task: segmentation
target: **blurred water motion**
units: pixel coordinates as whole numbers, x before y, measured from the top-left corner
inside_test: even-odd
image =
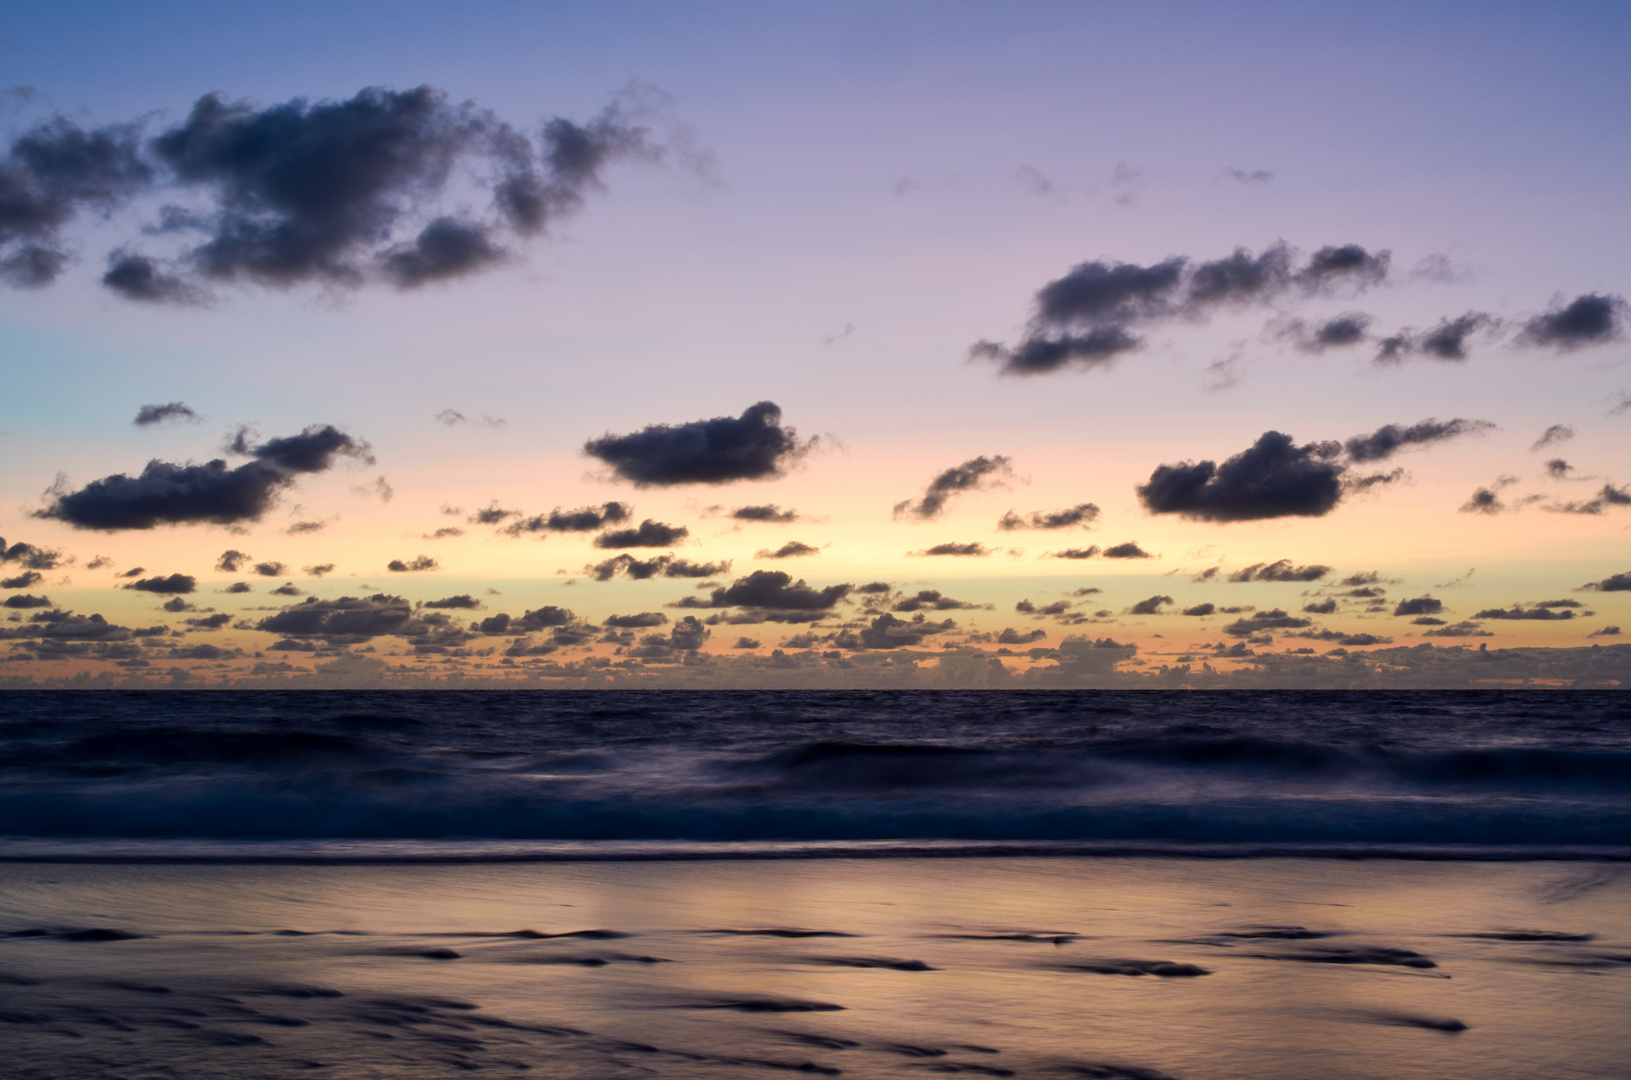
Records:
[[[0,1041],[7,1075],[21,1080],[126,1078],[445,1077],[473,1070],[569,1077],[921,1076],[927,1074],[1123,1078],[1589,1078],[1621,1076],[1631,1055],[1631,872],[1609,863],[1097,858],[278,865],[0,864]]]

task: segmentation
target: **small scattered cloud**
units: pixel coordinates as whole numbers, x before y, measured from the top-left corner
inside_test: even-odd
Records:
[[[753,523],[771,523],[782,524],[795,522],[801,519],[797,511],[792,509],[784,509],[774,504],[761,504],[737,507],[730,511],[729,517],[737,521]]]
[[[1587,637],[1616,637],[1621,635],[1621,628],[1617,625],[1607,625],[1591,632]]]
[[[133,421],[136,426],[148,426],[170,422],[198,423],[202,419],[191,407],[179,401],[162,404],[147,404],[140,407]]]
[[[174,573],[169,575],[139,579],[123,586],[124,589],[167,595],[189,594],[196,591],[196,577],[179,573]]]
[[[1547,312],[1529,319],[1524,325],[1517,338],[1520,344],[1550,348],[1565,351],[1617,341],[1621,336],[1627,316],[1627,303],[1621,296],[1585,293],[1567,304],[1558,304]]]
[[[447,610],[478,610],[484,607],[483,603],[469,594],[459,594],[434,600],[426,601],[423,606],[430,609]]]
[[[671,547],[689,537],[689,528],[662,523],[647,518],[637,527],[605,532],[595,538],[594,545],[604,549],[621,549],[643,547]]]
[[[1562,502],[1549,505],[1544,508],[1556,512],[1581,515],[1600,515],[1609,507],[1618,507],[1631,506],[1631,487],[1618,487],[1611,483],[1605,483],[1596,495],[1590,500]],[[1548,464],[1553,476],[1566,475],[1568,468],[1567,463],[1560,461]],[[1562,465],[1562,474],[1550,468],[1552,464]]]
[[[1529,447],[1532,452],[1536,451],[1571,440],[1576,434],[1575,430],[1571,425],[1563,424],[1553,424],[1547,428],[1537,440]]]
[[[955,498],[962,493],[1004,486],[1014,476],[1011,460],[1003,455],[983,455],[947,469],[937,475],[929,482],[923,496],[917,500],[904,500],[896,504],[893,512],[897,518],[907,516],[929,521],[941,515]]]
[[[303,573],[308,576],[316,578],[321,578],[335,569],[335,564],[331,563],[307,565],[301,568]]]
[[[1612,575],[1600,581],[1588,583],[1579,587],[1580,591],[1618,592],[1631,591],[1631,571],[1628,571]]]
[[[447,408],[436,414],[433,418],[436,422],[448,427],[452,427],[475,424],[494,429],[506,426],[507,422],[504,418],[496,417],[485,414],[478,414],[474,421],[461,412],[451,408]]]
[[[1170,605],[1174,603],[1173,597],[1163,595],[1155,595],[1134,604],[1129,610],[1129,614],[1136,615],[1159,615],[1164,605]]]
[[[1367,435],[1354,436],[1346,441],[1344,448],[1349,457],[1356,462],[1383,461],[1405,448],[1436,443],[1468,434],[1475,434],[1497,429],[1497,425],[1489,421],[1458,418],[1443,422],[1430,418],[1407,427],[1395,424],[1388,424]]]
[[[1011,509],[998,521],[998,529],[1005,531],[1026,529],[1051,530],[1090,525],[1098,519],[1101,512],[1099,507],[1092,503],[1083,503],[1072,507],[1050,511],[1034,511],[1023,517]]]
[[[755,558],[764,559],[780,559],[798,557],[816,556],[820,554],[820,549],[811,545],[794,540],[790,540],[775,550],[762,549],[755,553]]]
[[[1394,608],[1393,615],[1398,617],[1413,616],[1433,616],[1444,612],[1444,605],[1442,601],[1429,595],[1402,600]]]
[[[1130,541],[1104,548],[1103,557],[1110,559],[1143,559],[1154,558],[1152,554],[1143,549],[1135,542]]]
[[[429,556],[421,554],[411,560],[391,560],[386,567],[388,571],[397,573],[433,571],[440,569],[438,562]]]
[[[1475,334],[1482,332],[1493,332],[1501,325],[1494,317],[1482,312],[1470,311],[1460,316],[1441,320],[1439,324],[1425,331],[1402,330],[1380,341],[1376,361],[1380,364],[1397,364],[1413,355],[1422,355],[1441,361],[1459,362],[1468,359],[1468,343]]]
[[[1229,574],[1228,581],[1234,583],[1261,582],[1312,582],[1326,577],[1331,571],[1331,567],[1319,564],[1295,565],[1288,559],[1281,559],[1271,563],[1256,563]]]
[[[1223,169],[1221,176],[1242,184],[1250,186],[1268,184],[1274,177],[1276,173],[1272,170],[1259,168],[1253,169],[1243,169],[1238,167],[1230,166]]]
[[[518,512],[500,509],[494,504],[470,517],[472,523],[495,524],[513,516],[518,519],[501,530],[505,535],[517,537],[522,535],[555,532],[587,532],[629,520],[632,516],[632,507],[623,502],[608,502],[598,507],[586,506],[566,511],[558,507],[548,513],[527,517]]]
[[[908,555],[925,556],[982,557],[992,554],[993,550],[978,542],[944,542],[916,552],[909,552]]]
[[[1181,611],[1184,616],[1197,617],[1204,617],[1212,615],[1216,613],[1217,609],[1213,603],[1207,602],[1185,608]]]

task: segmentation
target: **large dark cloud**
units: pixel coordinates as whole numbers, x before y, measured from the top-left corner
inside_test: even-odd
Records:
[[[1518,338],[1521,343],[1567,350],[1614,341],[1621,337],[1627,316],[1627,303],[1622,297],[1615,295],[1585,294],[1562,306],[1557,307],[1526,322]]]
[[[642,547],[670,547],[683,540],[689,535],[689,528],[662,523],[647,518],[638,527],[606,532],[595,538],[595,546],[606,549],[618,549]]]
[[[55,606],[49,597],[29,594],[20,594],[7,597],[0,605],[8,609],[19,609],[50,608]]]
[[[1090,524],[1097,520],[1101,512],[1096,504],[1086,503],[1054,511],[1035,511],[1023,517],[1011,509],[998,522],[999,529],[1006,531],[1026,529],[1052,530]]]
[[[1409,616],[1438,615],[1444,611],[1444,605],[1440,599],[1425,595],[1420,597],[1401,600],[1396,606],[1393,613],[1396,616]]]
[[[140,407],[133,423],[138,426],[147,426],[172,421],[196,421],[200,419],[197,412],[183,402],[174,401],[163,404],[147,404]]]
[[[1193,519],[1223,522],[1267,519],[1290,516],[1320,516],[1332,510],[1342,498],[1344,466],[1332,460],[1341,451],[1338,443],[1296,445],[1291,437],[1275,430],[1264,433],[1252,447],[1226,460],[1221,466],[1209,460],[1157,466],[1147,483],[1136,488],[1140,500],[1153,513],[1174,513]]]
[[[928,620],[920,614],[910,621],[901,619],[889,613],[881,613],[855,635],[843,634],[837,643],[844,647],[884,650],[918,645],[927,637],[954,629],[956,624],[949,620],[937,623]]]
[[[1146,266],[1100,260],[1081,263],[1039,290],[1025,336],[1016,347],[983,340],[970,348],[970,358],[997,363],[1003,375],[1031,375],[1058,371],[1071,366],[1084,369],[1105,366],[1119,356],[1140,349],[1144,341],[1133,332],[1136,326],[1202,316],[1215,309],[1267,303],[1291,291],[1322,293],[1339,289],[1358,290],[1378,283],[1387,277],[1389,255],[1350,245],[1320,248],[1299,267],[1296,252],[1281,242],[1254,254],[1242,247],[1220,259],[1199,262],[1180,255]]]
[[[276,614],[260,619],[256,629],[298,638],[320,638],[356,641],[379,636],[412,632],[415,627],[415,616],[411,604],[404,598],[381,593],[368,597],[343,597],[331,600],[308,598],[302,603],[285,608]]]
[[[816,589],[782,571],[757,570],[725,587],[714,589],[706,602],[692,596],[673,606],[688,607],[742,607],[786,611],[828,611],[854,589],[851,584],[839,584]]]
[[[608,502],[599,507],[587,506],[571,510],[563,510],[558,507],[547,514],[523,517],[502,529],[505,534],[515,536],[531,533],[552,532],[586,532],[628,520],[632,514],[632,509],[628,504],[620,502]],[[477,512],[471,519],[473,523],[494,524],[513,516],[519,516],[518,512],[498,509],[495,505]]]
[[[1228,580],[1235,583],[1256,582],[1309,582],[1322,579],[1331,572],[1331,567],[1318,564],[1297,566],[1287,559],[1281,559],[1271,563],[1261,563],[1253,564],[1228,575]]]
[[[897,503],[894,508],[895,517],[909,516],[927,520],[937,517],[946,509],[950,501],[963,492],[979,490],[998,485],[1013,475],[1012,462],[1004,455],[983,455],[947,469],[937,475],[929,482],[923,496],[916,501],[909,499]]]
[[[1628,571],[1612,575],[1598,582],[1587,583],[1579,588],[1586,591],[1599,591],[1608,592],[1631,591],[1631,571]]]
[[[0,162],[0,279],[14,286],[33,287],[50,283],[69,261],[61,236],[62,228],[83,211],[108,213],[148,186],[155,176],[152,167],[141,158],[139,130],[132,126],[112,126],[89,130],[60,117],[35,127],[15,139]]]
[[[1410,446],[1435,443],[1462,435],[1492,430],[1497,426],[1488,421],[1457,418],[1443,423],[1431,418],[1406,427],[1395,424],[1384,425],[1371,434],[1355,436],[1346,441],[1344,448],[1352,461],[1365,462],[1386,460],[1398,451]]]
[[[372,463],[367,444],[331,426],[312,425],[298,435],[271,439],[253,447],[241,431],[229,449],[254,459],[233,469],[221,458],[202,464],[176,464],[152,459],[137,477],[119,473],[90,483],[77,491],[59,492],[38,517],[61,520],[77,528],[109,531],[152,528],[162,524],[209,523],[227,525],[259,520],[274,503],[281,492],[294,484],[300,474],[324,472],[342,455]]]
[[[739,418],[721,417],[673,425],[657,424],[627,435],[608,434],[584,443],[584,452],[609,464],[616,475],[640,487],[688,484],[719,484],[742,480],[778,478],[817,443],[816,437],[801,443],[794,429],[782,426],[780,406],[766,400],[748,407]]]

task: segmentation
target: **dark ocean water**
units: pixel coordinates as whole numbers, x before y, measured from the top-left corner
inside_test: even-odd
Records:
[[[69,841],[275,841],[340,850],[357,842],[438,843],[418,850],[514,853],[613,851],[806,851],[906,844],[1131,845],[1339,845],[1358,852],[1460,844],[1521,855],[1631,849],[1631,698],[1618,692],[443,692],[40,692],[10,692],[0,703],[0,834],[35,852]]]

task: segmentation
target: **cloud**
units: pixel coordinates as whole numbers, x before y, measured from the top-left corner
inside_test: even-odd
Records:
[[[1303,605],[1303,613],[1325,615],[1335,614],[1338,605],[1334,598],[1328,598],[1322,601],[1313,602]]]
[[[1269,611],[1254,612],[1224,627],[1224,633],[1237,637],[1250,637],[1271,630],[1305,628],[1311,625],[1311,620],[1301,618],[1289,615],[1281,609],[1276,608]]]
[[[276,561],[268,561],[255,564],[253,570],[257,575],[265,577],[281,577],[285,575],[288,569],[287,565]]]
[[[583,126],[557,117],[531,137],[471,103],[451,104],[441,91],[424,85],[407,91],[366,88],[349,99],[316,102],[296,99],[260,109],[213,94],[200,98],[185,121],[157,134],[140,154],[133,132],[125,139],[127,171],[138,170],[143,184],[159,179],[167,190],[192,194],[196,209],[169,208],[147,235],[182,239],[166,261],[128,250],[117,251],[103,282],[131,299],[163,302],[198,298],[206,284],[234,282],[281,288],[309,284],[350,288],[375,280],[406,289],[465,276],[511,260],[505,241],[533,236],[580,208],[588,192],[602,188],[606,166],[626,158],[657,159],[664,151],[620,101]],[[480,213],[443,207],[445,195],[465,196],[473,180],[489,198]]]
[[[1173,597],[1162,595],[1155,595],[1136,603],[1129,609],[1129,613],[1135,615],[1159,615],[1163,605],[1170,605],[1174,603]]]
[[[1186,616],[1197,617],[1209,616],[1216,613],[1216,606],[1210,602],[1206,602],[1190,607],[1184,608],[1181,613]]]
[[[973,609],[982,607],[982,605],[956,599],[946,596],[937,590],[920,590],[914,595],[901,598],[891,606],[892,611],[909,613],[924,610],[936,611]],[[864,587],[854,591],[867,592]]]
[[[1222,175],[1237,182],[1248,185],[1265,184],[1272,180],[1275,174],[1273,170],[1259,169],[1246,169],[1230,166],[1222,170]]]
[[[70,260],[61,239],[61,230],[84,211],[108,214],[153,183],[154,169],[141,158],[139,128],[127,124],[88,129],[59,117],[33,127],[13,140],[0,164],[0,278],[15,287],[40,287],[53,281]]]
[[[674,425],[652,425],[629,435],[607,435],[585,442],[583,452],[607,463],[619,477],[639,487],[726,483],[735,481],[779,478],[818,443],[816,437],[801,443],[794,429],[782,426],[780,406],[764,400],[747,408],[739,418],[719,417]]]
[[[1575,430],[1572,426],[1564,424],[1555,424],[1548,427],[1530,448],[1532,452],[1570,440],[1575,437]]]
[[[1052,530],[1090,524],[1099,518],[1101,511],[1095,503],[1086,503],[1067,508],[1053,511],[1035,511],[1023,517],[1011,509],[998,521],[998,528],[1004,531],[1027,529]]]
[[[773,504],[736,507],[729,515],[733,520],[760,523],[789,523],[799,520],[799,513],[793,509],[784,510]]]
[[[182,402],[176,401],[163,404],[147,404],[140,407],[132,423],[138,426],[146,426],[173,421],[197,422],[201,420],[196,411]]]
[[[464,536],[466,531],[461,528],[452,526],[438,528],[432,533],[421,534],[421,539],[434,540],[456,538]]]
[[[594,543],[596,547],[611,549],[644,547],[670,547],[683,540],[690,534],[688,528],[661,523],[647,518],[638,527],[607,532],[595,538]]]
[[[1101,554],[1101,548],[1096,545],[1091,545],[1085,548],[1070,548],[1046,553],[1044,557],[1074,560],[1082,560],[1092,558]]]
[[[947,469],[935,476],[929,483],[922,498],[916,501],[908,499],[896,504],[894,510],[895,517],[910,516],[926,520],[938,517],[955,497],[967,491],[976,491],[1001,486],[1014,475],[1010,459],[1003,455],[981,456]]]
[[[970,346],[968,359],[998,363],[1001,375],[1028,375],[1052,373],[1071,365],[1086,369],[1108,365],[1119,356],[1140,350],[1144,342],[1123,328],[1114,326],[1096,328],[1081,334],[1063,335],[1051,338],[1033,337],[1025,339],[1016,349],[984,339]]]
[[[1142,549],[1137,543],[1129,541],[1124,543],[1105,548],[1102,554],[1105,558],[1116,559],[1140,559],[1153,558],[1154,556]]]
[[[608,616],[603,623],[606,627],[627,629],[648,628],[667,623],[669,619],[666,614],[659,612],[644,612],[636,614]]]
[[[392,560],[388,563],[386,569],[392,572],[412,572],[431,571],[440,569],[439,565],[436,560],[428,556],[421,554],[410,561]]]
[[[1291,437],[1276,431],[1265,432],[1252,447],[1218,465],[1211,461],[1157,466],[1147,483],[1136,488],[1139,498],[1152,513],[1175,513],[1187,518],[1220,522],[1256,520],[1289,516],[1321,516],[1333,509],[1342,497],[1345,467],[1330,460],[1340,450],[1335,442],[1297,446]]]
[[[54,549],[42,548],[28,542],[17,542],[9,545],[0,537],[0,564],[16,562],[28,570],[48,570],[57,568],[63,560],[62,552]]]
[[[335,569],[335,564],[331,563],[326,564],[306,565],[301,568],[303,573],[312,577],[320,578],[331,572]]]
[[[1549,311],[1526,321],[1516,340],[1521,344],[1554,348],[1563,351],[1615,341],[1621,337],[1627,314],[1627,302],[1617,295],[1585,294],[1563,306],[1555,306]]]
[[[1400,362],[1411,354],[1423,354],[1442,361],[1462,361],[1467,359],[1467,341],[1476,332],[1495,328],[1499,324],[1493,317],[1481,312],[1470,311],[1456,318],[1446,318],[1430,330],[1419,332],[1404,330],[1381,341],[1376,361],[1384,364]]]
[[[1463,621],[1458,623],[1441,627],[1436,629],[1425,631],[1423,637],[1489,637],[1494,636],[1492,632],[1483,629],[1476,623],[1469,621]]]
[[[639,560],[628,554],[621,554],[597,564],[586,566],[584,572],[600,582],[609,581],[620,573],[634,580],[646,580],[659,576],[673,578],[697,578],[710,577],[728,572],[731,566],[730,560],[713,563],[697,563],[667,555],[657,556],[648,560]]]
[[[944,542],[917,552],[910,552],[909,555],[924,556],[983,557],[992,554],[992,550],[977,542]]]
[[[250,456],[253,460],[232,469],[220,458],[199,466],[151,460],[136,478],[121,473],[93,481],[77,491],[56,491],[52,503],[34,516],[63,521],[76,528],[108,531],[149,529],[162,524],[209,523],[227,525],[259,520],[300,475],[326,471],[341,455],[372,463],[369,446],[332,426],[311,425],[298,435],[271,439],[257,446],[249,445],[247,433],[240,431],[229,448],[232,453]]]
[[[860,630],[858,635],[843,634],[837,643],[844,647],[886,650],[896,648],[916,646],[929,636],[955,629],[955,623],[948,619],[941,623],[928,622],[921,614],[910,621],[900,619],[890,613],[883,613],[874,618],[870,624]]]
[[[1600,515],[1608,506],[1631,506],[1631,489],[1616,486],[1611,483],[1606,483],[1591,500],[1561,503],[1545,507],[1555,512],[1588,515]],[[1565,475],[1569,467],[1563,461],[1547,464],[1554,476]],[[1559,464],[1564,467],[1561,472],[1549,467],[1554,464]]]
[[[814,556],[820,554],[819,548],[794,540],[790,540],[776,550],[762,549],[755,553],[755,558],[768,559],[780,559],[794,557]]]
[[[1022,645],[1029,644],[1047,637],[1047,632],[1040,628],[1022,632],[1006,626],[998,635],[996,639],[998,644],[1009,645]]]
[[[48,597],[29,594],[20,594],[7,597],[0,605],[8,609],[19,609],[50,608],[55,606]]]
[[[1477,513],[1492,515],[1503,512],[1507,507],[1500,499],[1494,489],[1482,487],[1477,489],[1459,509],[1464,513]]]
[[[472,422],[461,412],[451,408],[447,408],[436,414],[433,418],[437,422],[450,427],[468,424]],[[502,418],[481,414],[479,420],[482,425],[491,428],[500,428],[505,426],[507,421]]]
[[[288,526],[284,531],[288,535],[302,535],[322,532],[327,528],[328,522],[324,521],[297,521]]]
[[[297,587],[291,582],[287,582],[282,585],[270,591],[270,595],[295,597],[304,595],[303,591]]]
[[[228,585],[222,592],[235,595],[249,593],[253,591],[253,587],[247,582],[236,582]]]
[[[1354,436],[1346,441],[1344,448],[1351,459],[1356,462],[1384,461],[1405,447],[1435,443],[1462,435],[1493,430],[1498,426],[1488,421],[1457,418],[1444,423],[1432,418],[1406,427],[1395,424],[1385,425],[1369,435]]]
[[[1544,463],[1544,469],[1549,476],[1555,479],[1566,479],[1574,467],[1565,460],[1560,458],[1554,458]]]
[[[1298,318],[1287,323],[1281,335],[1291,339],[1300,352],[1321,353],[1329,349],[1353,346],[1363,342],[1368,335],[1368,329],[1374,320],[1370,316],[1356,312],[1347,312],[1340,315],[1310,324]]]
[[[1552,621],[1570,620],[1576,618],[1576,612],[1568,609],[1558,610],[1551,607],[1514,605],[1508,609],[1485,609],[1473,614],[1472,619]]]
[[[1421,597],[1402,600],[1397,604],[1393,612],[1395,616],[1410,616],[1437,615],[1444,611],[1444,605],[1440,599],[1425,595]]]
[[[1621,633],[1621,628],[1616,625],[1608,625],[1593,631],[1586,636],[1591,637],[1608,637],[1619,636]]]
[[[729,587],[714,589],[707,601],[690,596],[669,606],[703,608],[741,607],[782,612],[824,612],[830,610],[853,590],[853,586],[846,583],[816,589],[782,571],[758,570],[736,581]]]
[[[469,594],[460,594],[435,600],[426,601],[423,606],[430,609],[463,610],[476,610],[483,607],[482,603]]]
[[[1614,574],[1598,582],[1588,583],[1579,587],[1579,591],[1597,591],[1608,592],[1631,591],[1631,571]]]
[[[122,587],[127,590],[133,590],[167,595],[192,593],[196,591],[196,577],[179,573],[174,573],[166,576],[158,576],[136,580]]]
[[[398,634],[407,636],[427,625],[416,618],[409,602],[403,598],[382,593],[367,597],[345,597],[329,600],[320,600],[313,597],[260,620],[256,625],[257,629],[294,638],[321,638],[346,642],[357,642],[379,636]]]
[[[467,519],[470,524],[493,525],[498,524],[511,517],[521,517],[521,512],[517,510],[501,509],[494,500],[488,507],[478,510]]]
[[[1309,582],[1319,580],[1331,572],[1331,567],[1318,564],[1296,566],[1285,558],[1268,564],[1261,563],[1253,564],[1230,574],[1227,580],[1234,583],[1256,582]]]

